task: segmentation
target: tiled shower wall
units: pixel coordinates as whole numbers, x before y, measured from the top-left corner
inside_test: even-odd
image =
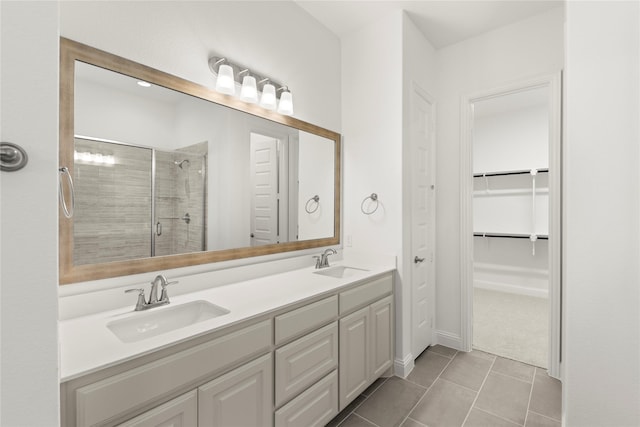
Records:
[[[103,160],[113,158],[113,164],[76,159],[74,175],[76,206],[74,218],[74,264],[79,265],[151,257],[151,232],[156,233],[155,252],[156,256],[205,250],[206,186],[206,162],[207,142],[197,144],[175,152],[156,151],[156,214],[152,223],[151,212],[152,153],[150,149],[80,139],[76,139],[76,152],[101,155]],[[188,212],[190,219],[189,223],[182,219]],[[163,232],[157,235],[160,228],[156,226],[159,221]],[[187,159],[182,168],[177,165]]]
[[[207,143],[203,142],[174,152],[156,151],[156,217],[154,225],[156,234],[156,256],[202,251],[206,249],[205,235],[206,199],[206,161]],[[162,233],[158,236],[158,223],[161,223]],[[185,221],[186,214],[189,214],[189,222]]]
[[[114,164],[76,159],[74,168],[75,210],[73,219],[74,235],[74,264],[80,265],[149,257],[151,249],[151,170],[152,150],[135,147],[80,139],[75,139],[75,149],[76,153],[90,153],[96,160],[99,153],[104,161],[106,156],[112,156]]]

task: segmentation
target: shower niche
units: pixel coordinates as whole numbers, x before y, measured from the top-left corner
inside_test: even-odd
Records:
[[[208,151],[208,142],[202,142],[171,151],[88,137],[76,136],[74,143],[75,168],[74,172],[76,220],[74,224],[74,260],[79,265],[128,260],[153,256],[161,256],[202,251],[207,249],[206,234],[206,213],[207,197],[206,178]]]

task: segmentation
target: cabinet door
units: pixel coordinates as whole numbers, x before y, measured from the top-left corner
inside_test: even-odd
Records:
[[[389,296],[375,303],[370,306],[371,314],[371,378],[379,378],[392,364],[392,340],[393,298]]]
[[[203,427],[242,427],[273,426],[273,395],[272,358],[269,354],[246,364],[200,387],[198,391],[198,426]]]
[[[369,354],[370,342],[370,311],[368,306],[340,320],[340,353],[339,357],[340,365],[339,381],[340,397],[340,411],[344,408],[367,387],[369,378],[370,366]]]
[[[197,425],[197,390],[187,393],[142,414],[126,422],[119,425],[119,427],[192,427]]]

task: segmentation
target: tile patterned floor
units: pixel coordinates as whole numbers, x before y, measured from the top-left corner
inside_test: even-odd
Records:
[[[479,351],[467,353],[437,345],[431,347],[416,359],[414,369],[406,379],[396,377],[382,378],[377,381],[327,425],[331,427],[432,427],[560,427],[561,407],[561,383],[548,376],[545,370],[490,354]]]

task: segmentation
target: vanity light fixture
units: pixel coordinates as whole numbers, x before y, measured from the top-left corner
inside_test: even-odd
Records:
[[[235,64],[231,62],[226,58],[217,56],[212,56],[208,62],[209,68],[216,77],[216,91],[229,95],[237,96],[242,100],[249,103],[259,103],[260,106],[268,110],[277,110],[278,113],[286,115],[293,115],[293,102],[291,93],[287,86],[279,83],[269,77],[257,74],[251,71],[246,67]]]
[[[219,92],[230,95],[235,95],[235,86],[234,71],[231,65],[222,63],[219,64],[217,77],[216,84],[216,90]],[[226,61],[223,57],[220,61]]]
[[[267,81],[266,81],[263,87],[262,94],[260,101],[260,106],[266,109],[271,110],[275,110],[277,101],[276,98],[276,93],[275,86]]]
[[[246,70],[247,74],[243,77],[241,90],[240,97],[243,101],[251,103],[258,103],[258,96],[256,80],[253,76],[248,74],[248,70]]]
[[[286,86],[277,90],[282,90],[282,94],[280,96],[280,100],[278,106],[278,110],[277,108],[278,113],[286,115],[293,115],[293,104],[292,95]]]

